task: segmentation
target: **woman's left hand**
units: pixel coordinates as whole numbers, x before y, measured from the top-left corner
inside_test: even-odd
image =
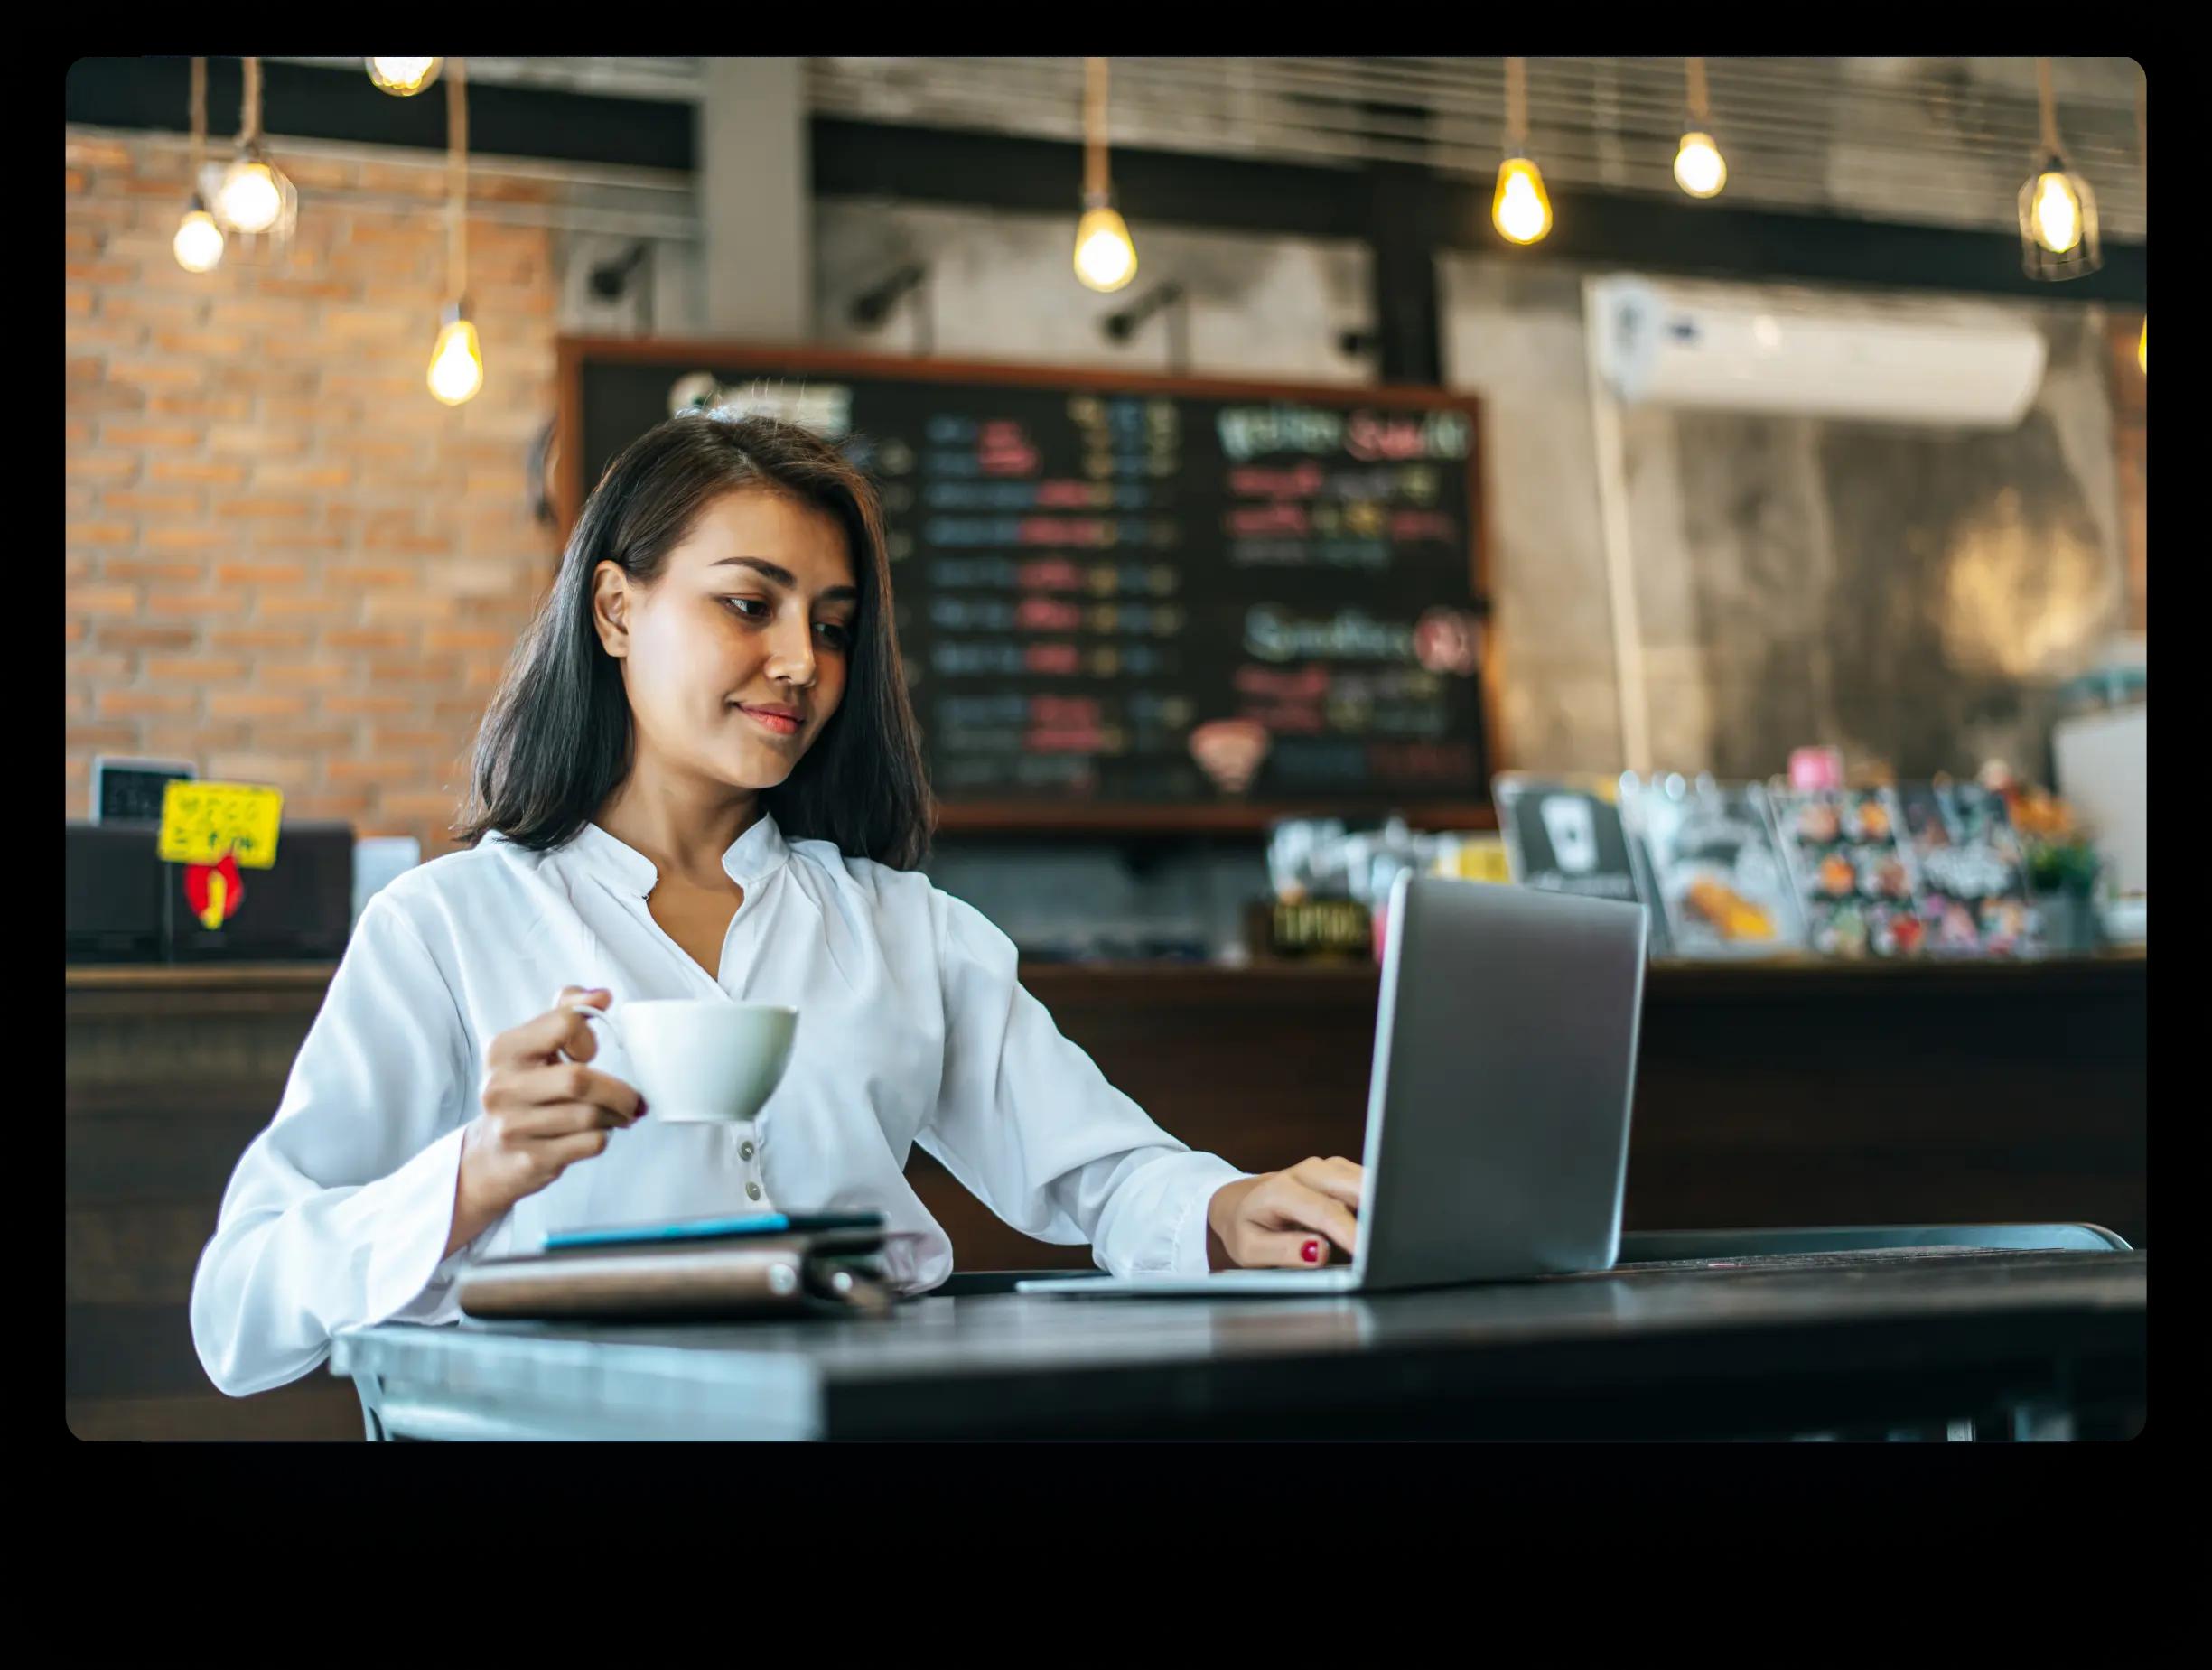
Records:
[[[1357,1218],[1363,1181],[1363,1167],[1340,1157],[1305,1159],[1289,1169],[1227,1184],[1214,1194],[1208,1207],[1209,1264],[1213,1267],[1312,1267],[1330,1261],[1332,1244],[1348,1261],[1356,1250]]]

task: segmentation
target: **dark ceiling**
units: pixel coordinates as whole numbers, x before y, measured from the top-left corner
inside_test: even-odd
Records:
[[[2107,240],[2103,271],[2057,287],[2024,276],[2012,234],[1717,205],[1700,206],[1696,239],[1683,238],[1682,208],[1661,200],[1616,193],[1554,193],[1555,228],[1535,259],[1629,265],[1657,271],[2009,295],[2047,301],[2142,305],[2147,293],[2146,246]],[[822,196],[881,196],[1030,212],[1074,211],[1079,148],[1063,141],[816,117],[811,126],[812,188]],[[1125,149],[1116,151],[1115,188],[1125,212],[1161,222],[1311,237],[1377,238],[1377,182],[1362,170]],[[686,102],[476,82],[469,88],[470,146],[480,154],[688,172],[696,168],[695,107]],[[398,99],[378,91],[359,70],[265,61],[263,129],[291,137],[442,150],[446,143],[446,101],[437,94]],[[66,121],[90,126],[186,132],[189,126],[189,59],[108,57],[79,59],[66,75]],[[1418,224],[1389,230],[1427,247],[1507,251],[1489,228],[1487,190],[1443,176],[1425,176],[1415,191],[1396,181],[1395,200]],[[210,132],[223,138],[236,132],[243,70],[238,58],[209,59]]]

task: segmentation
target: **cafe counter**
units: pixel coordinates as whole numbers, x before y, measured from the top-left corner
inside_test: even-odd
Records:
[[[2028,963],[1656,963],[1647,979],[1624,1218],[1633,1230],[1897,1222],[2091,1221],[2146,1246],[2147,956],[2141,951]],[[191,1276],[238,1155],[269,1116],[331,972],[327,965],[70,967],[65,975],[68,1407],[71,1430],[89,1437],[352,1437],[361,1430],[350,1387],[325,1376],[238,1403],[213,1391],[193,1355],[185,1313]],[[1313,1155],[1361,1155],[1378,976],[1373,966],[1285,963],[1248,966],[1031,964],[1022,977],[1067,1035],[1176,1138],[1256,1171]],[[1089,1265],[1088,1249],[1040,1245],[1003,1225],[919,1152],[909,1178],[953,1240],[960,1269]],[[1468,1087],[1470,1113],[1482,1107],[1479,1078]]]

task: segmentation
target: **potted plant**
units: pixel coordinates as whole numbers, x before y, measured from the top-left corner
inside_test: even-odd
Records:
[[[2095,950],[2100,938],[2095,900],[2105,866],[2101,854],[2066,802],[2040,788],[2015,786],[2006,793],[2011,820],[2020,835],[2026,871],[2043,923],[2045,943],[2050,950],[2082,953]]]

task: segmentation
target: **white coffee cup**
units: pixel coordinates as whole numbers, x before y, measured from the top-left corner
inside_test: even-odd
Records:
[[[570,1007],[588,1020],[606,1023],[630,1059],[630,1081],[644,1099],[649,1118],[661,1123],[749,1123],[777,1087],[788,1066],[795,1037],[798,1010],[788,1006],[714,1000],[647,1000],[622,1003],[611,1012],[579,1003]]]

